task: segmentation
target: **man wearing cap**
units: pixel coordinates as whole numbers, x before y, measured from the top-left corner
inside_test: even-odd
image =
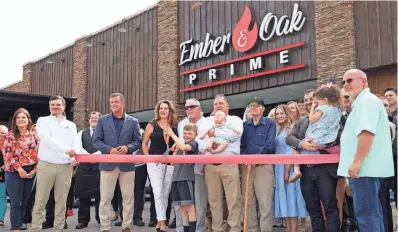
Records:
[[[248,190],[247,230],[248,232],[263,231],[272,231],[272,209],[274,185],[274,172],[272,164],[259,164],[257,165],[242,165],[242,184],[244,194]],[[243,132],[241,140],[241,154],[245,155],[256,154],[273,154],[275,145],[276,127],[275,121],[269,118],[264,117],[263,114],[265,109],[263,100],[261,98],[255,97],[248,100],[248,105],[252,118],[243,123]],[[256,202],[258,202],[260,213],[260,226],[258,226],[257,211]],[[248,189],[246,189],[246,179],[249,172],[249,178]],[[250,172],[247,170],[251,168]]]

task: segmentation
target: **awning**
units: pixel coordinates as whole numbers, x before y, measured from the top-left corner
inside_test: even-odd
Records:
[[[45,116],[50,114],[49,109],[49,100],[51,96],[42,95],[26,93],[14,92],[4,91],[0,90],[0,121],[9,121],[12,119],[13,115],[18,108],[24,108],[28,110],[31,115],[33,123],[37,122],[38,117]],[[66,115],[69,120],[73,120],[73,106],[76,98],[70,98],[64,97],[66,101],[66,107],[65,111]]]

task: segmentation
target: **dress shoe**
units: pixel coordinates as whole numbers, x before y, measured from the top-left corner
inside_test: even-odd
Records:
[[[113,217],[109,220],[114,221],[118,220],[119,214],[116,210],[114,213],[114,217]]]
[[[88,223],[80,223],[80,222],[76,225],[76,229],[82,229],[88,227]]]
[[[156,219],[150,219],[149,224],[148,222],[148,227],[156,227],[157,221]]]
[[[131,232],[130,228],[125,228],[121,230],[123,231],[121,232]]]
[[[76,199],[75,202],[74,202],[72,207],[76,209],[77,208],[79,208],[80,200],[78,199]]]
[[[140,219],[135,220],[133,221],[133,225],[135,225],[139,227],[141,227],[145,226],[145,223]]]
[[[27,225],[24,223],[22,223],[20,227],[20,230],[27,230]]]
[[[171,229],[176,228],[176,220],[173,220],[173,222],[169,224],[168,223],[168,228],[173,228]]]
[[[122,225],[122,221],[118,221],[117,223],[116,221],[114,225],[119,227],[120,226]]]
[[[43,230],[46,229],[53,228],[53,223],[51,223],[47,221],[46,221],[42,224],[42,228]]]

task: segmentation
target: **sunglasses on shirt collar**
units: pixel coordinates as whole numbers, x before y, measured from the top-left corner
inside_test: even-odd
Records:
[[[193,105],[189,106],[185,106],[185,110],[187,110],[191,109],[192,110],[196,108],[197,107],[199,106],[197,105]]]

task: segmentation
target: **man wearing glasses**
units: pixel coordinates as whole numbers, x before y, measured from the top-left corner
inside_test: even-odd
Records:
[[[378,196],[382,182],[382,178],[390,177],[394,175],[393,159],[389,123],[386,110],[379,99],[375,95],[371,93],[368,87],[367,76],[363,71],[356,69],[351,69],[346,72],[343,77],[343,81],[344,89],[353,100],[352,107],[352,111],[346,122],[344,130],[341,136],[341,147],[340,160],[338,171],[339,176],[349,177],[349,183],[352,191],[355,215],[358,221],[359,230],[362,232],[380,232],[384,231],[383,215],[380,201]]]
[[[207,195],[207,187],[205,183],[204,172],[203,173],[204,165],[202,164],[195,164],[194,168],[195,174],[195,185],[194,189],[196,216],[197,214],[197,219],[196,232],[202,232],[206,231],[206,226],[205,221],[207,209],[207,204],[208,200]],[[183,127],[189,123],[194,123],[198,128],[198,135],[203,134],[203,127],[199,126],[206,120],[202,115],[202,112],[200,102],[196,99],[192,98],[187,100],[185,104],[185,110],[187,117],[178,124],[178,131],[179,137],[183,140]],[[183,227],[180,208],[179,206],[175,206],[176,222],[177,226],[176,231],[179,232],[183,232]],[[201,140],[196,137],[199,147],[199,153],[202,154],[206,153],[205,140]]]
[[[248,189],[242,189],[244,193],[248,192],[247,230],[250,231],[272,231],[272,209],[274,186],[274,169],[272,164],[260,164],[250,166],[246,165],[242,165],[242,186],[245,188],[246,184],[243,184],[249,172],[249,180]],[[241,154],[274,154],[276,130],[276,126],[275,121],[269,118],[265,118],[263,115],[265,109],[263,99],[256,97],[249,99],[248,104],[252,118],[252,119],[245,121],[243,125],[243,132],[241,140]],[[258,225],[257,208],[257,200],[261,216],[260,219],[260,229]],[[251,173],[247,169],[252,168]]]

